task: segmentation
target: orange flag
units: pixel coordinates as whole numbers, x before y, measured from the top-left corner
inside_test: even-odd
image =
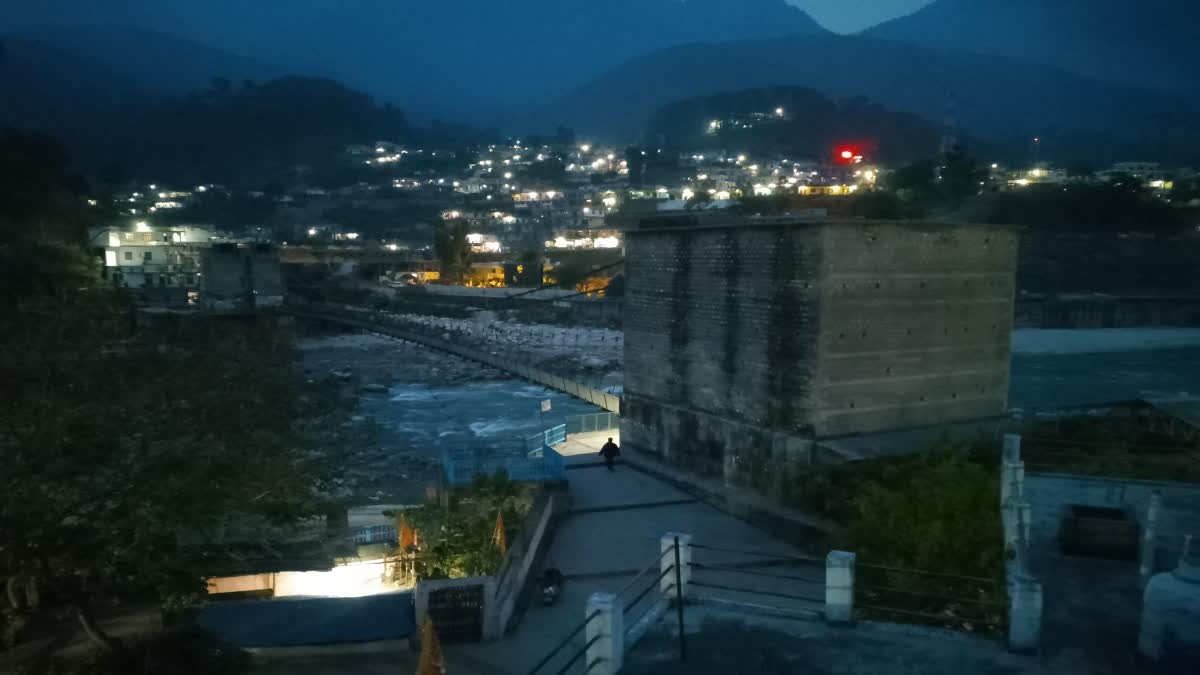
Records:
[[[409,547],[416,545],[416,533],[409,525],[403,514],[398,517],[397,529],[398,533],[399,547],[402,552],[408,552]]]
[[[507,546],[504,525],[502,517],[502,512],[498,511],[496,523],[492,540],[499,550],[501,554],[505,554],[507,550]]]
[[[444,675],[445,669],[444,660],[440,643],[431,620],[427,614],[422,627],[421,648],[416,675]]]

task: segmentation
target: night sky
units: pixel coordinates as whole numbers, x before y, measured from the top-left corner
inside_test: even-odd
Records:
[[[844,33],[856,32],[887,20],[910,13],[930,3],[933,0],[787,0],[792,4],[804,10],[825,27],[835,32]]]
[[[910,13],[932,2],[932,0],[786,0],[804,10],[825,27],[839,33],[855,32],[887,20]],[[0,10],[0,19],[18,25],[29,22],[36,23],[104,23],[115,18],[119,21],[127,18],[118,10],[136,7],[146,0],[121,0],[114,5],[101,5],[106,11],[97,11],[95,4],[78,0],[44,0],[36,4],[7,6]],[[182,14],[189,22],[200,18],[187,11],[185,2]],[[296,0],[312,5],[315,0]],[[317,5],[329,0],[316,0]],[[180,0],[171,0],[171,6]]]

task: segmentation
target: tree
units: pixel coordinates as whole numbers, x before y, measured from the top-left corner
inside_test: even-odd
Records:
[[[625,154],[625,159],[627,166],[630,186],[641,187],[644,183],[645,173],[647,165],[647,156],[645,150],[637,146],[631,146],[626,149]]]
[[[706,205],[711,204],[712,200],[712,195],[708,190],[698,187],[694,191],[691,197],[687,198],[686,209],[700,208]]]
[[[944,156],[940,174],[940,190],[944,198],[954,205],[958,205],[969,196],[977,194],[981,191],[981,182],[986,178],[986,174],[979,166],[975,159],[969,155],[965,146],[957,144]]]
[[[1184,179],[1176,181],[1170,193],[1170,198],[1173,203],[1182,204],[1187,204],[1196,199],[1200,199],[1200,179],[1191,178],[1193,179]]]
[[[885,185],[896,192],[904,199],[909,201],[927,198],[933,194],[936,175],[936,167],[933,161],[927,160],[921,160],[898,169],[888,176]]]
[[[442,266],[441,272],[444,278],[449,278],[460,284],[470,266],[472,254],[471,246],[467,238],[468,233],[465,221],[456,219],[445,221],[435,240],[435,253]]]
[[[84,229],[83,197],[79,190],[86,187],[78,175],[70,172],[67,154],[62,145],[47,135],[6,129],[0,133],[0,242],[39,239],[82,241]]]
[[[560,183],[565,178],[566,170],[564,162],[556,157],[549,157],[541,161],[536,161],[520,172],[523,177],[542,185],[552,186]]]
[[[319,512],[317,494],[323,485],[317,431],[329,421],[324,410],[333,402],[315,390],[305,393],[294,372],[287,342],[269,333],[234,337],[226,327],[200,327],[192,341],[154,341],[135,331],[131,305],[114,292],[94,289],[72,297],[27,304],[0,335],[0,480],[5,499],[0,516],[0,577],[35,578],[51,602],[71,608],[92,638],[106,648],[120,647],[95,624],[92,612],[97,603],[132,598],[152,598],[162,602],[205,594],[204,577],[225,562],[220,531],[227,526],[281,526]]]
[[[577,136],[574,130],[563,125],[559,125],[556,130],[554,142],[557,146],[568,148],[573,147],[576,142]]]

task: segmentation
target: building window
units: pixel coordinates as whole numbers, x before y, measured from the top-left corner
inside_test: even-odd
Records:
[[[124,260],[128,261],[132,261],[133,259],[133,252],[131,251],[125,251],[124,254]]]
[[[152,252],[146,251],[148,252],[144,252],[143,257],[144,262],[150,262],[152,259]]]
[[[124,233],[124,237],[126,241],[133,241],[133,233]]]
[[[143,242],[149,243],[153,241],[153,235],[150,233],[144,233],[143,236]]]

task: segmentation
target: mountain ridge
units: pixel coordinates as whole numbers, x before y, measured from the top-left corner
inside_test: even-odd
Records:
[[[1049,65],[1097,79],[1133,84],[1200,100],[1200,93],[1195,85],[1194,66],[1200,59],[1200,5],[1174,0],[1144,0],[1135,6],[1112,0],[938,0],[912,13],[863,30],[859,35],[924,46],[1016,58]]]
[[[1200,136],[1189,122],[1197,107],[1181,99],[1074,75],[1054,68],[991,56],[925,49],[897,42],[849,36],[812,36],[708,45],[677,46],[632,59],[535,112],[531,125],[569,121],[585,132],[615,135],[637,134],[656,108],[676,100],[752,88],[784,86],[810,87],[834,98],[865,96],[894,110],[942,121],[951,95],[955,99],[961,132],[983,138],[1027,145],[1035,134],[1050,142],[1058,135],[1090,136],[1113,135],[1124,146],[1137,143],[1174,162],[1196,159]]]

